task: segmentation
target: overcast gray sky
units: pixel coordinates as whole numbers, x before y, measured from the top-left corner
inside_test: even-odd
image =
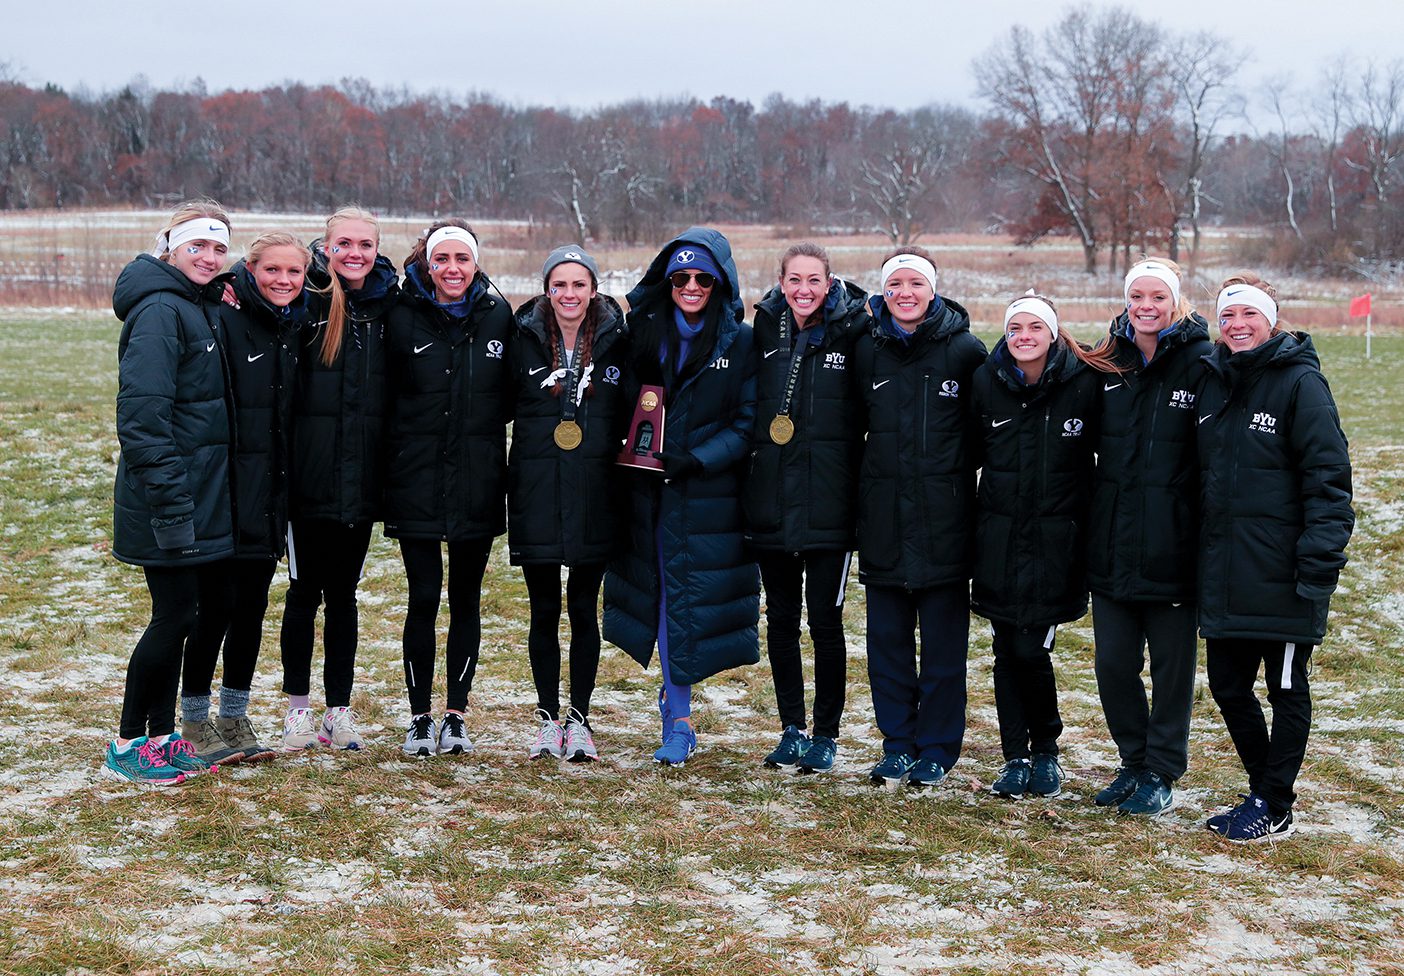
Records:
[[[4,3],[0,58],[25,83],[108,91],[144,74],[154,88],[170,88],[202,77],[209,89],[256,88],[289,80],[317,84],[364,76],[376,85],[431,90],[490,92],[511,103],[588,107],[633,98],[690,94],[705,99],[721,93],[758,104],[769,94],[906,108],[937,101],[979,108],[970,62],[1019,22],[1037,31],[1057,20],[1069,5],[1045,0],[921,0],[906,3],[824,0],[778,3],[738,0],[628,2],[624,0],[419,3],[292,0],[213,4],[128,2]],[[1176,0],[1162,4],[1130,3],[1142,16],[1176,30],[1211,29],[1253,50],[1241,76],[1247,94],[1273,73],[1290,73],[1300,84],[1314,80],[1319,66],[1340,53],[1388,60],[1404,56],[1404,5],[1397,0],[1233,2],[1222,0]]]

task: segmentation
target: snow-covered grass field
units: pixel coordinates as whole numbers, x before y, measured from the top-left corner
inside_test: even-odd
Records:
[[[766,664],[716,677],[699,689],[699,752],[683,770],[661,771],[648,760],[658,738],[653,677],[607,648],[592,716],[604,760],[591,768],[525,761],[534,698],[525,651],[526,591],[499,545],[484,588],[484,648],[468,719],[478,750],[466,757],[407,762],[398,747],[407,708],[398,647],[406,596],[398,552],[377,533],[362,590],[362,637],[354,704],[374,746],[364,755],[318,753],[225,770],[168,793],[139,792],[97,777],[102,746],[116,728],[125,662],[148,614],[141,573],[109,556],[117,321],[96,311],[0,311],[0,973],[348,973],[619,974],[1210,973],[1400,973],[1404,903],[1404,574],[1404,338],[1377,338],[1368,363],[1362,338],[1319,330],[1318,343],[1351,439],[1359,521],[1326,645],[1315,658],[1316,727],[1301,781],[1297,834],[1275,845],[1228,846],[1201,826],[1245,784],[1202,677],[1194,714],[1191,762],[1174,811],[1154,822],[1125,822],[1092,807],[1090,798],[1116,766],[1095,693],[1089,620],[1063,629],[1057,654],[1068,788],[1056,801],[999,802],[985,791],[999,765],[987,629],[973,622],[966,752],[946,787],[923,797],[872,790],[863,776],[880,751],[864,671],[863,591],[853,584],[847,606],[851,684],[837,773],[805,780],[764,772],[759,763],[779,732]],[[276,632],[286,571],[279,570],[254,697],[254,721],[272,739],[282,716]],[[978,289],[976,265],[950,274],[992,304],[1005,284]],[[742,260],[759,277],[770,256],[759,249]]]

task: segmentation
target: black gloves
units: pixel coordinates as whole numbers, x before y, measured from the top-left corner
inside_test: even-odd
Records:
[[[702,472],[702,466],[700,461],[688,451],[678,449],[668,448],[661,452],[655,452],[654,456],[663,462],[663,470],[665,481],[671,481]]]

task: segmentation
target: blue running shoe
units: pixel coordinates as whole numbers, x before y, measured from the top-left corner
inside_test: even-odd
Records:
[[[825,736],[815,735],[811,740],[808,748],[797,764],[797,770],[800,775],[805,775],[829,772],[833,769],[836,760],[837,744],[835,739]]]
[[[1064,774],[1056,755],[1049,753],[1037,753],[1033,756],[1027,791],[1041,797],[1052,798],[1060,795]]]
[[[179,733],[173,731],[162,748],[165,761],[169,766],[186,774],[188,778],[209,771],[218,771],[218,765],[204,760],[197,753],[193,743],[181,737]]]
[[[1006,762],[1000,775],[990,787],[991,793],[1010,799],[1020,799],[1028,788],[1032,767],[1031,761],[1026,758],[1018,758]]]
[[[1096,805],[1101,807],[1118,806],[1134,794],[1140,786],[1141,772],[1124,766],[1118,769],[1114,778],[1109,784],[1096,794],[1094,801]]]
[[[679,719],[674,722],[673,728],[660,747],[654,754],[655,762],[668,766],[682,766],[695,750],[697,742],[696,736],[691,724],[687,720]]]
[[[127,750],[117,751],[115,742],[108,745],[104,763],[104,773],[110,777],[134,782],[148,786],[174,786],[183,783],[186,778],[184,773],[170,766],[165,760],[163,748],[150,742],[148,737],[143,736],[131,741]]]
[[[883,758],[869,773],[870,782],[891,789],[896,789],[906,782],[908,775],[917,761],[907,753],[885,753]]]
[[[1224,838],[1237,843],[1247,843],[1265,840],[1274,840],[1288,836],[1293,832],[1293,817],[1290,810],[1279,816],[1273,815],[1264,799],[1251,793],[1235,811],[1232,818],[1223,832]]]
[[[940,785],[946,778],[947,772],[936,760],[918,759],[909,771],[906,784],[909,789],[919,791],[932,789]]]
[[[1154,817],[1169,811],[1174,805],[1174,796],[1171,783],[1155,772],[1147,771],[1141,779],[1140,784],[1134,793],[1117,807],[1118,812],[1125,815]]]
[[[793,725],[785,727],[778,745],[763,761],[765,768],[792,771],[809,747],[810,740],[804,731]]]
[[[1239,794],[1240,802],[1228,810],[1210,817],[1206,822],[1206,828],[1221,835],[1225,834],[1229,824],[1239,813],[1242,808],[1249,800],[1249,794]]]

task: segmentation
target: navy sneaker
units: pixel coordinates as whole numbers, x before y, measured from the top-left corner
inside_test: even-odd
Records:
[[[1231,819],[1222,833],[1225,838],[1233,842],[1246,843],[1267,840],[1275,840],[1290,835],[1293,831],[1293,817],[1290,810],[1279,816],[1272,814],[1265,800],[1255,794],[1250,794],[1240,806],[1236,808]]]
[[[1141,772],[1124,766],[1119,768],[1113,780],[1104,788],[1096,794],[1094,801],[1098,807],[1118,806],[1133,795],[1140,786]]]
[[[1125,815],[1154,817],[1165,813],[1174,806],[1174,796],[1171,783],[1155,772],[1147,771],[1141,779],[1140,784],[1134,793],[1117,807],[1118,812]]]
[[[802,775],[825,773],[832,770],[836,760],[837,744],[835,739],[825,736],[815,735],[811,740],[808,748],[797,764],[797,772]]]
[[[1056,755],[1049,753],[1037,753],[1033,756],[1031,772],[1027,786],[1029,792],[1042,797],[1052,798],[1060,795],[1064,774]]]
[[[1228,810],[1210,817],[1206,822],[1205,827],[1213,832],[1223,835],[1226,831],[1230,822],[1237,816],[1242,808],[1249,800],[1249,794],[1239,794],[1240,802]]]
[[[792,771],[809,747],[810,739],[803,730],[793,725],[785,726],[778,745],[763,761],[765,768]]]
[[[1026,758],[1018,758],[1006,762],[1000,775],[990,787],[990,791],[996,795],[1011,799],[1017,799],[1023,796],[1028,786],[1032,768],[1030,760]]]
[[[928,759],[919,759],[909,770],[906,784],[908,788],[917,791],[933,789],[941,784],[946,778],[947,772],[937,761]]]
[[[917,760],[905,753],[885,753],[883,758],[868,774],[871,783],[893,789],[900,787],[906,780]]]

